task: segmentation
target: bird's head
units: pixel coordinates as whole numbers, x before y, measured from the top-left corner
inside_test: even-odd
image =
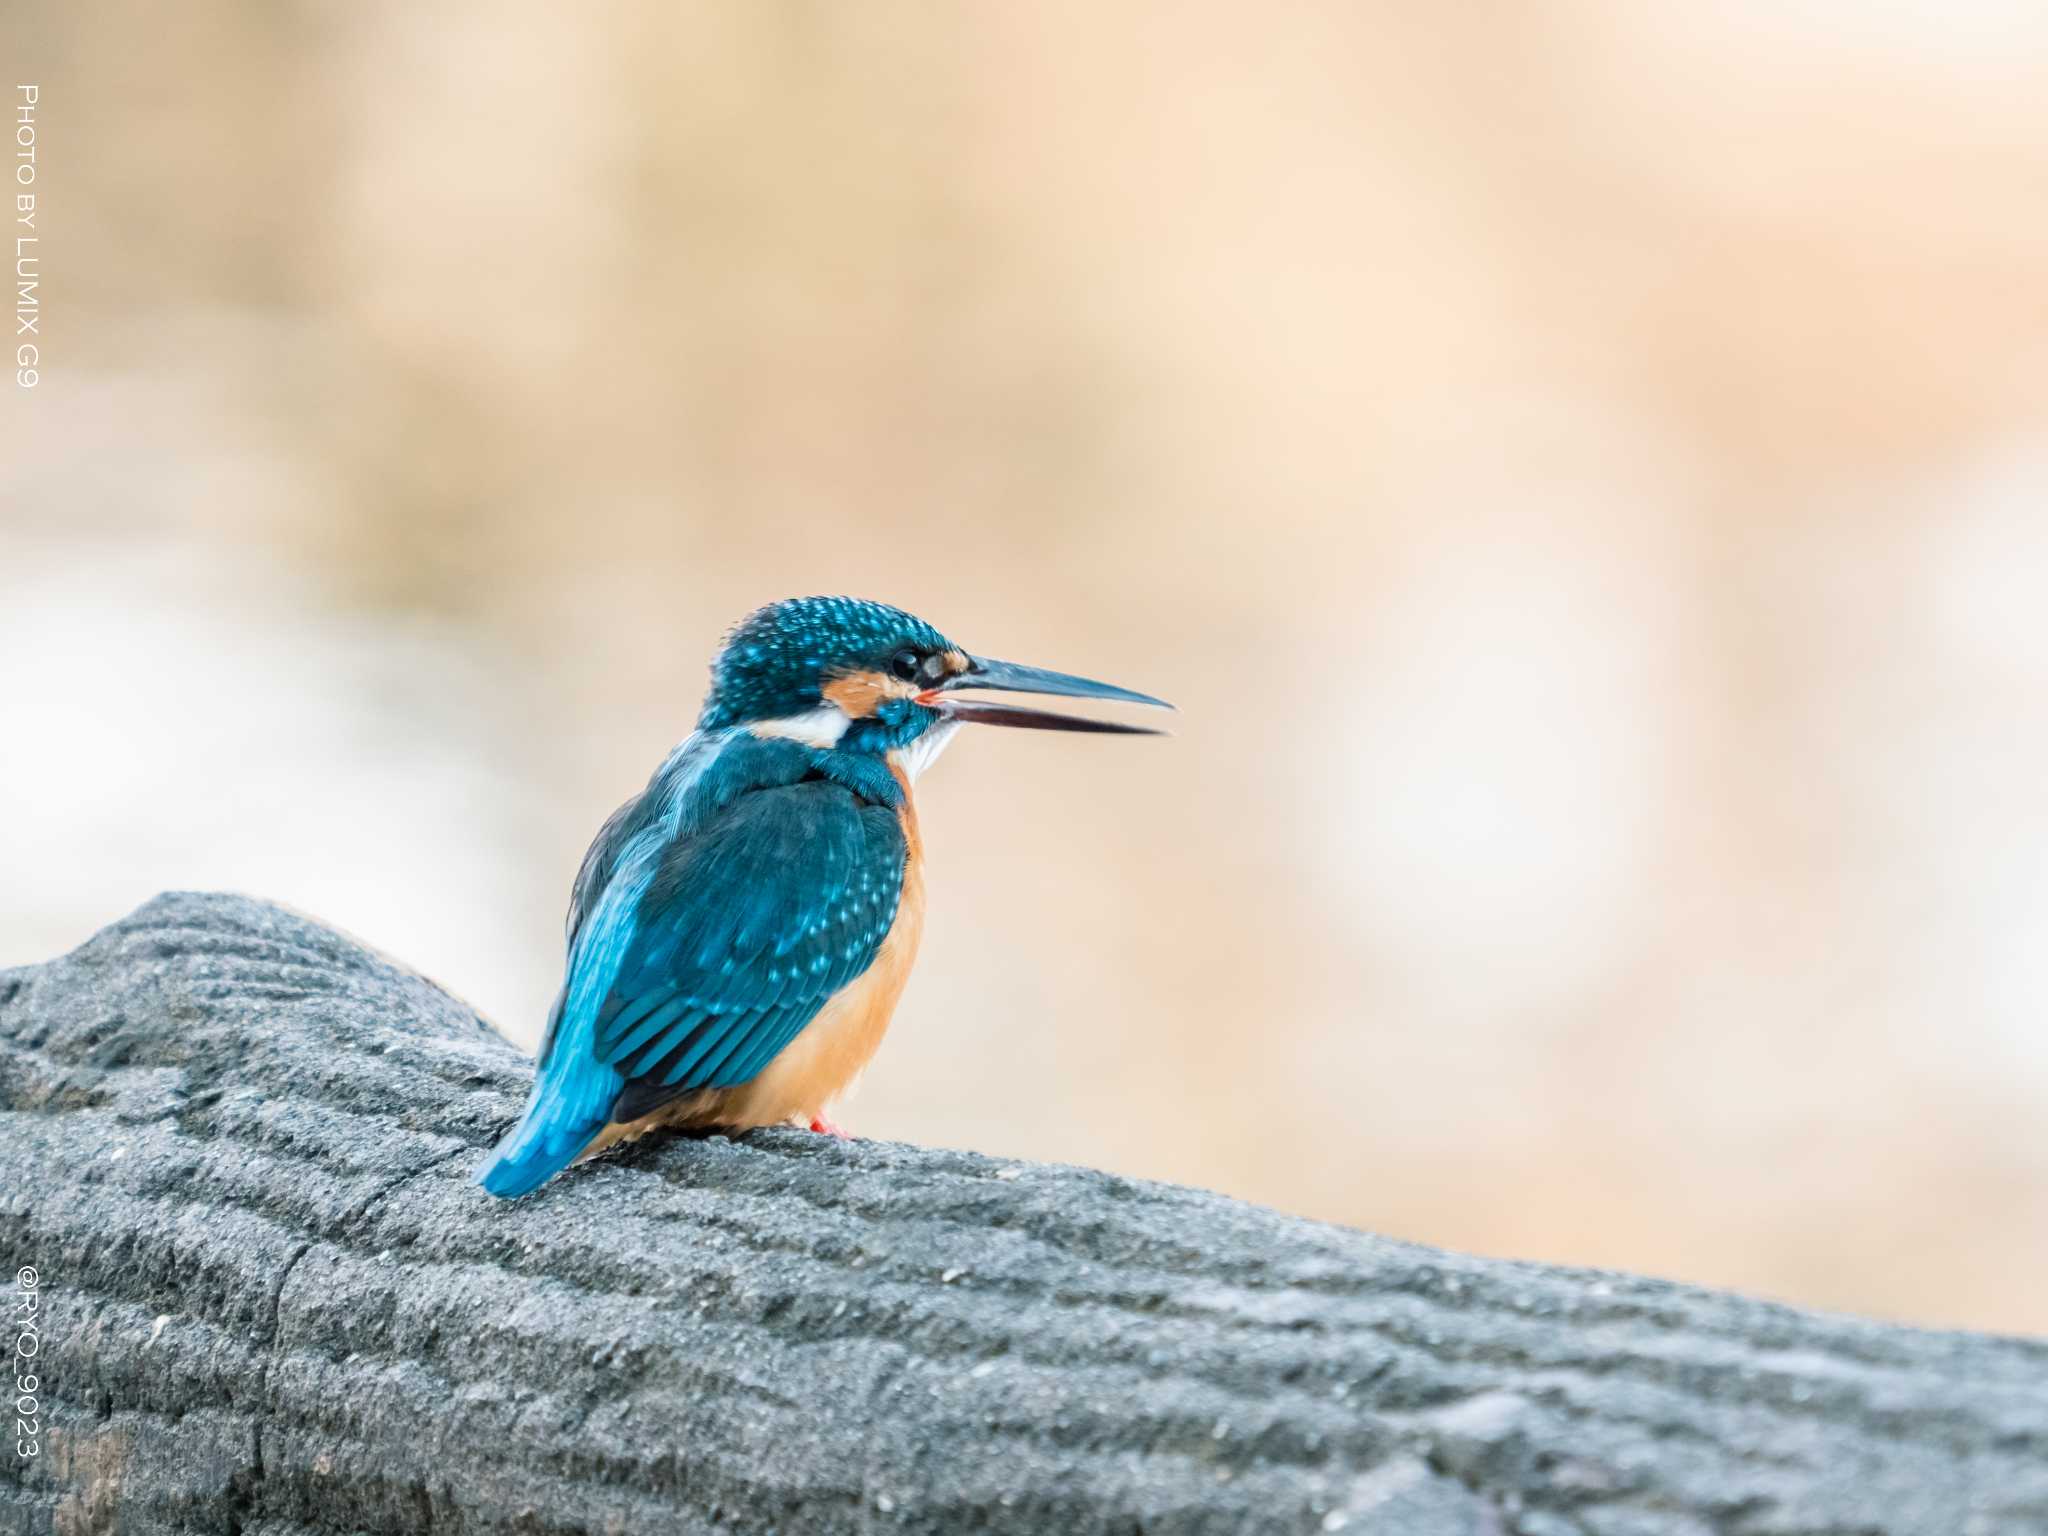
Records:
[[[1164,701],[1107,683],[971,655],[917,617],[887,604],[845,597],[809,597],[776,602],[752,613],[732,630],[713,665],[711,687],[698,725],[704,729],[744,727],[760,735],[791,738],[812,746],[881,754],[923,742],[925,755],[951,734],[950,726],[966,722],[1101,733],[1160,734],[1147,728],[958,696],[965,690],[998,690],[1112,700],[1169,708]]]

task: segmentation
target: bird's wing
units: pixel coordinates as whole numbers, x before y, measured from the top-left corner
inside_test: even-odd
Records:
[[[574,957],[578,937],[617,866],[621,853],[637,831],[642,829],[657,810],[644,793],[627,800],[607,820],[587,850],[573,884],[564,926],[568,950]],[[550,1010],[537,1055],[537,1064],[545,1071],[560,1031],[568,990],[566,986],[560,990]]]
[[[836,992],[867,969],[894,921],[903,881],[907,846],[897,814],[831,781],[809,780],[741,793],[696,829],[664,848],[634,912],[633,928],[593,1022],[592,1055],[627,1080],[616,1118],[629,1119],[690,1090],[738,1085],[756,1077]]]

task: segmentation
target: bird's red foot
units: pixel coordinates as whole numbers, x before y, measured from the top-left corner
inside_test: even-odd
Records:
[[[821,1115],[812,1117],[809,1128],[812,1132],[831,1136],[841,1140],[852,1140],[850,1134],[828,1119]]]

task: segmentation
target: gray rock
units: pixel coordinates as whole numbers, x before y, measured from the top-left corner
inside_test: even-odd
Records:
[[[39,1457],[5,1456],[0,1529],[23,1531],[1323,1532],[1547,1536],[2048,1531],[2048,1345],[1877,1325],[1652,1280],[1455,1256],[1284,1216],[1207,1194],[1081,1170],[788,1132],[637,1146],[504,1206],[472,1186],[471,1168],[523,1101],[529,1064],[459,1001],[315,922],[239,897],[163,896],[60,961],[0,974],[0,1131],[6,1266],[36,1266],[42,1336]]]

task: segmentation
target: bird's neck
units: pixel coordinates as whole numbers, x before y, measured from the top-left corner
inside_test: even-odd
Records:
[[[907,796],[909,788],[946,748],[959,728],[959,721],[944,720],[930,726],[908,743],[891,749],[887,754],[888,764],[903,782]]]
[[[835,706],[828,705],[797,715],[752,723],[744,729],[761,739],[794,742],[816,753],[829,753],[837,760],[864,758],[880,761],[897,774],[908,787],[947,747],[958,728],[958,722],[925,717],[894,723],[875,718],[851,718]]]

